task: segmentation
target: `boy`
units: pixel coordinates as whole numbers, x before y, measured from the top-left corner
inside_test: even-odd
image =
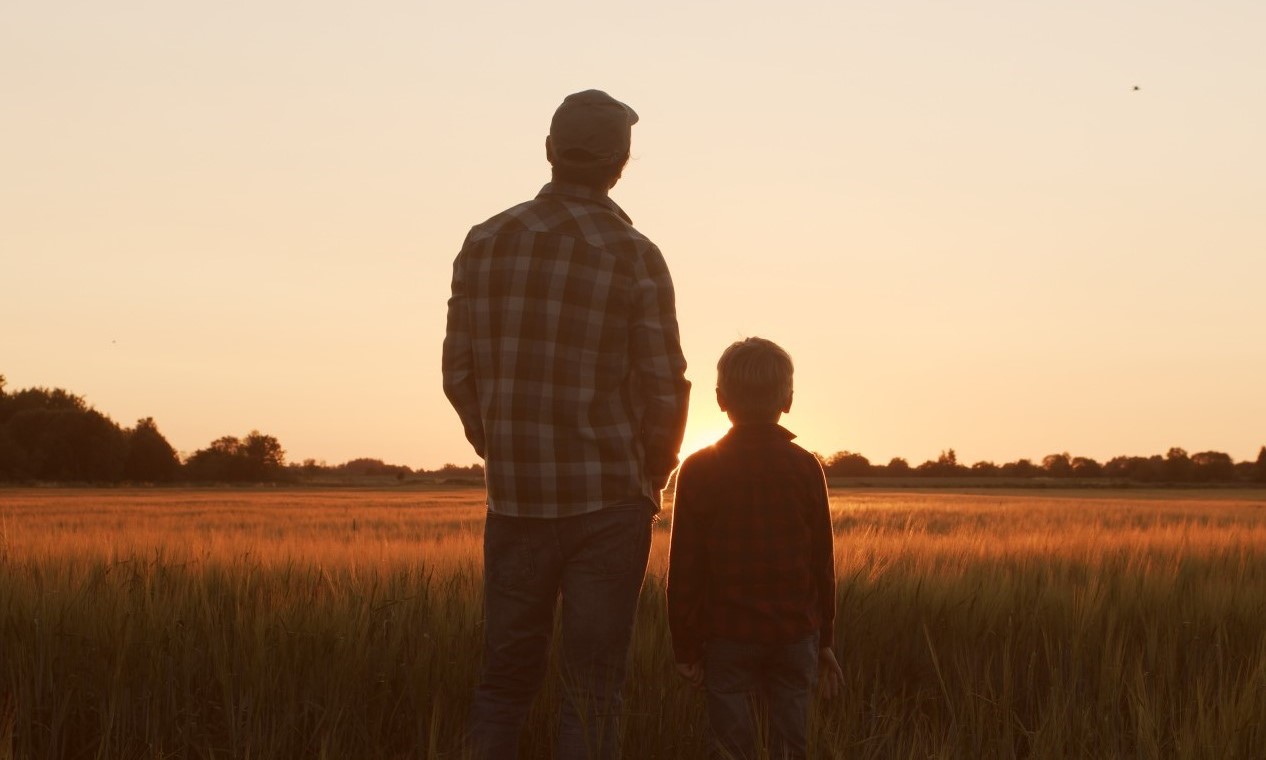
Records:
[[[769,730],[769,756],[778,760],[806,757],[808,699],[819,675],[826,698],[835,697],[843,675],[832,649],[835,602],[833,543],[824,472],[815,456],[791,442],[792,434],[777,423],[791,407],[793,366],[790,356],[772,341],[750,338],[731,344],[718,361],[717,403],[730,418],[733,428],[719,442],[688,457],[677,475],[666,599],[677,670],[694,686],[706,688],[713,757],[756,758],[758,706],[763,706]]]

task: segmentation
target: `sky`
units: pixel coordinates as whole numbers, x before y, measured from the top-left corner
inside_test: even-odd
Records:
[[[1266,85],[1266,4],[1250,0],[971,1],[929,0],[542,2],[13,2],[0,6],[0,364],[10,388],[65,387],[126,427],[149,416],[181,453],[257,429],[280,439],[290,461],[372,458],[424,468],[477,462],[440,387],[440,355],[452,262],[469,227],[535,194],[549,178],[543,143],[553,111],[568,92],[600,87],[639,111],[630,165],[611,195],[665,254],[675,283],[682,340],[694,389],[685,449],[710,444],[729,424],[714,405],[715,360],[729,343],[754,334],[780,342],[796,360],[796,403],[783,422],[809,450],[859,452],[880,464],[900,455],[915,465],[953,447],[960,462],[1009,461],[1060,452],[1099,458],[1213,450],[1250,460],[1266,441]]]

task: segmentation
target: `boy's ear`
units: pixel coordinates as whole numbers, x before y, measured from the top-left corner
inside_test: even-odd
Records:
[[[781,408],[783,413],[789,413],[791,409],[794,395],[794,391],[789,392],[785,405]]]
[[[724,413],[729,411],[727,402],[721,387],[716,387],[716,398],[718,406]]]

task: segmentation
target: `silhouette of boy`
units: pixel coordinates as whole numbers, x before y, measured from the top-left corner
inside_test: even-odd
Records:
[[[706,689],[712,757],[756,758],[758,723],[767,723],[769,757],[784,760],[806,757],[807,716],[811,691],[819,677],[825,697],[835,697],[843,677],[832,648],[835,607],[835,580],[831,526],[825,477],[817,457],[790,441],[795,436],[777,423],[791,409],[793,364],[788,353],[771,341],[754,337],[731,344],[718,361],[717,402],[731,420],[732,428],[719,442],[688,457],[678,473],[672,527],[667,594],[668,615],[677,669],[692,685]]]

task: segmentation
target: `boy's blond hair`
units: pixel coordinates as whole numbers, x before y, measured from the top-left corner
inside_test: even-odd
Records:
[[[751,337],[731,344],[722,354],[717,365],[717,390],[724,399],[727,409],[735,418],[745,421],[763,421],[776,418],[787,405],[792,396],[794,367],[790,355],[778,345],[769,340],[757,337]]]

